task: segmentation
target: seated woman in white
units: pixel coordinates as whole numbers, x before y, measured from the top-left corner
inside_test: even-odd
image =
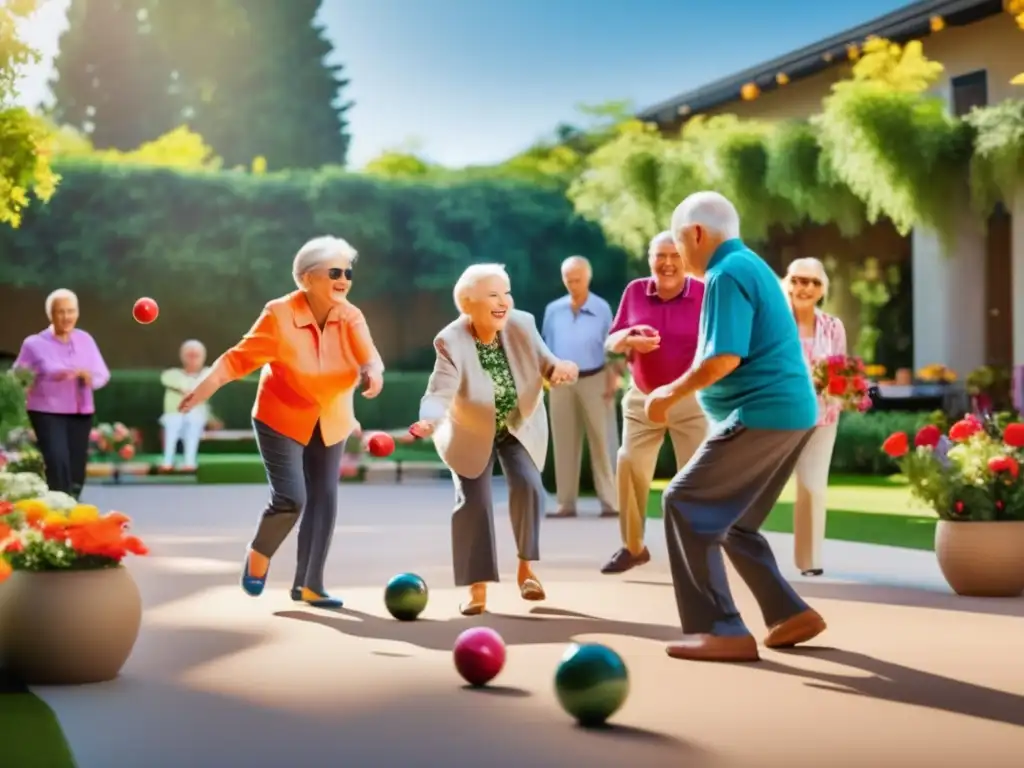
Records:
[[[163,427],[163,455],[160,467],[161,471],[171,471],[174,467],[178,443],[183,446],[183,458],[180,468],[183,472],[196,470],[198,449],[203,432],[212,418],[208,405],[204,404],[183,415],[178,409],[182,399],[210,370],[205,366],[206,350],[203,344],[196,340],[187,340],[180,348],[181,367],[169,369],[163,372],[160,383],[165,387],[164,412],[160,420]]]

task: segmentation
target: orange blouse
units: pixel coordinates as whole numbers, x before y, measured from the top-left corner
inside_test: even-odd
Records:
[[[219,358],[214,367],[233,381],[262,368],[252,416],[281,434],[307,445],[319,420],[323,442],[329,446],[344,440],[355,428],[353,396],[360,379],[361,368],[370,367],[382,372],[383,366],[362,312],[348,302],[332,309],[322,330],[318,327],[303,291],[296,291],[268,303],[254,325],[241,341]]]

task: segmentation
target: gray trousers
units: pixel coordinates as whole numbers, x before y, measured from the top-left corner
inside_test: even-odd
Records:
[[[264,464],[271,493],[270,500],[262,515],[250,547],[256,552],[269,558],[275,554],[301,516],[298,538],[297,568],[293,584],[295,588],[307,587],[319,594],[324,594],[324,570],[335,527],[340,467],[345,441],[325,447],[318,422],[307,446],[277,432],[259,421],[253,420],[256,440]]]
[[[768,627],[809,608],[782,576],[767,540],[758,532],[793,471],[802,450],[814,431],[753,430],[739,425],[708,436],[689,463],[674,478],[662,496],[666,538],[675,594],[684,634],[749,635],[733,600],[726,576],[723,550],[758,602]]]
[[[499,461],[509,488],[509,513],[520,560],[539,561],[539,522],[545,503],[545,495],[540,472],[527,451],[513,435],[506,433],[496,439],[490,458],[484,471],[477,478],[466,478],[452,472],[456,495],[456,503],[451,523],[454,576],[456,586],[466,586],[477,583],[500,581],[495,542],[492,484],[494,461]]]

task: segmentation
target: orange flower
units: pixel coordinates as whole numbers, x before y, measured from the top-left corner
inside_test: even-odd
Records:
[[[126,549],[129,553],[139,556],[143,556],[149,554],[149,550],[139,538],[134,536],[128,536],[124,538],[123,542]]]
[[[10,526],[0,521],[0,542],[3,542],[7,537],[11,535],[12,531]]]
[[[13,569],[9,563],[4,557],[0,556],[0,582],[5,581],[11,574]]]

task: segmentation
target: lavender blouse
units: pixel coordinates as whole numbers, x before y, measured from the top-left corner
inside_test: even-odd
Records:
[[[67,342],[62,342],[55,336],[51,327],[24,340],[14,366],[31,370],[36,376],[27,396],[26,410],[58,414],[79,414],[90,415],[95,412],[93,391],[104,387],[110,378],[110,373],[92,336],[83,330],[73,329]],[[65,375],[78,370],[87,370],[91,375],[91,386],[78,377]]]

